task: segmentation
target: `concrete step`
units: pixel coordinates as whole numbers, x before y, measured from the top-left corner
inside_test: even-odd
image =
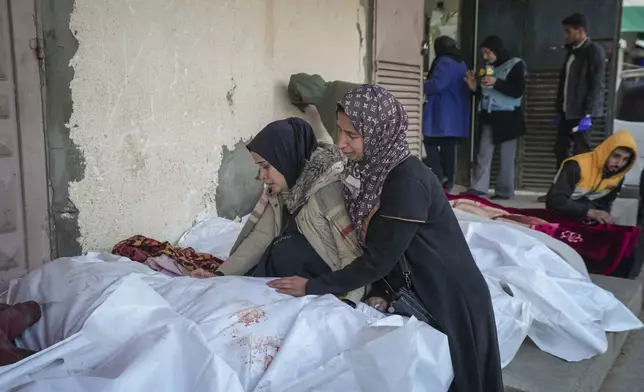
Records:
[[[644,330],[638,330],[631,333],[628,337],[613,367],[606,378],[599,392],[644,392],[644,373],[641,368],[644,364]],[[640,320],[644,321],[644,315],[640,315]]]
[[[617,360],[605,380],[600,392],[644,392],[644,372],[642,372],[642,366],[644,363],[644,330],[639,330],[631,333],[627,339]],[[640,237],[637,251],[639,255],[644,254],[644,232]],[[638,278],[640,281],[644,282],[644,270],[642,270]],[[644,321],[644,311],[640,316],[640,320]]]
[[[512,362],[503,372],[505,391],[512,392],[598,392],[621,350],[629,333],[608,333],[608,349],[606,353],[585,361],[571,363],[557,358],[540,350],[528,339],[523,345]],[[635,314],[639,314],[642,307],[642,282],[638,280],[630,280],[601,276],[591,275],[592,280],[599,286],[611,292],[631,309]]]

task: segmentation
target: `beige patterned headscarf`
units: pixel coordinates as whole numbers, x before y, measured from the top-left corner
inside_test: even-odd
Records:
[[[382,87],[374,85],[362,85],[346,94],[338,104],[351,120],[354,126],[364,140],[364,157],[362,161],[349,163],[345,172],[345,201],[347,205],[349,214],[363,245],[364,240],[362,236],[364,221],[371,211],[378,206],[383,187],[389,173],[410,155],[408,144],[406,140],[408,125],[408,116],[401,103],[390,93]]]

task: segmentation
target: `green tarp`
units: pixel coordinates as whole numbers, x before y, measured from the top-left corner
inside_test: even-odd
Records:
[[[344,97],[344,95],[354,88],[359,86],[359,84],[339,81],[327,82],[319,75],[312,75],[304,73],[299,73],[291,76],[288,88],[289,95],[291,102],[303,112],[308,105],[314,105],[317,109],[324,126],[335,143],[337,140],[337,109],[338,101]]]
[[[622,32],[644,32],[644,6],[628,6],[623,8],[622,21]]]

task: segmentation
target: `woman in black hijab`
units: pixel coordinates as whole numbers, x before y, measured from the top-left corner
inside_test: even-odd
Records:
[[[494,54],[494,59],[487,57],[484,53],[485,60],[489,62],[496,67],[504,63],[510,59],[510,56],[508,51],[505,47],[503,40],[499,36],[492,35],[485,38],[480,44],[480,48],[485,48]]]
[[[497,175],[493,199],[506,200],[515,196],[515,163],[518,139],[526,130],[522,107],[527,72],[525,63],[522,59],[510,56],[501,39],[496,36],[488,36],[480,45],[482,55],[487,65],[484,70],[479,85],[473,73],[468,73],[467,82],[471,90],[477,96],[480,129],[479,148],[470,188],[466,193],[486,197],[490,184],[491,166],[495,149],[499,148],[499,171]]]
[[[435,57],[431,65],[429,70],[428,75],[431,75],[441,57],[447,56],[457,62],[463,62],[463,60],[461,52],[457,45],[457,41],[448,36],[439,36],[434,42],[434,49]]]
[[[442,36],[435,39],[434,46],[436,57],[432,63],[427,79],[424,83],[424,92],[426,100],[423,112],[423,140],[427,156],[427,164],[442,184],[444,189],[449,192],[454,184],[456,156],[456,147],[459,141],[469,138],[470,128],[471,97],[467,85],[463,79],[467,72],[467,67],[463,61],[455,40],[447,36]]]
[[[263,174],[268,180],[265,184],[270,186],[273,193],[278,194],[293,187],[303,170],[305,165],[318,146],[312,127],[304,120],[297,118],[290,119],[273,122],[260,131],[247,146],[260,170],[259,176],[261,181]],[[262,173],[263,168],[268,169]]]
[[[271,123],[259,132],[247,146],[259,170],[258,179],[264,183],[265,191],[249,218],[232,250],[230,258],[221,266],[218,272],[223,275],[252,275],[260,277],[308,276],[312,278],[344,267],[358,257],[362,252],[346,209],[343,197],[343,186],[339,176],[343,172],[346,159],[336,146],[318,142],[311,126],[303,120],[296,117]],[[358,302],[365,290],[357,290],[346,297],[353,302]]]

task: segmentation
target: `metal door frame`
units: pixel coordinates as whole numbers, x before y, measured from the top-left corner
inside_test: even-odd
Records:
[[[42,69],[37,8],[37,0],[1,0],[6,2],[8,18],[7,22],[10,33],[10,46],[7,51],[6,66],[12,67],[14,90],[14,97],[9,97],[13,102],[18,129],[17,152],[19,156],[19,167],[22,185],[23,225],[23,234],[26,257],[25,269],[30,270],[40,267],[50,259],[48,192],[46,149],[44,131],[42,91],[43,87],[41,73]]]
[[[409,127],[407,139],[412,154],[421,157],[423,148],[422,135],[422,115],[424,97],[423,88],[423,57],[421,53],[424,27],[424,5],[418,17],[418,35],[417,56],[418,64],[413,64],[406,59],[393,56],[389,53],[396,50],[390,45],[386,47],[386,54],[390,55],[381,56],[379,49],[381,49],[378,32],[379,1],[391,6],[390,0],[373,0],[372,5],[372,48],[371,53],[373,66],[372,71],[372,81],[376,84],[380,84],[387,89],[398,99],[405,108],[409,117]],[[407,0],[411,2],[422,0]],[[400,7],[401,2],[395,4]],[[390,15],[383,12],[382,15]],[[413,24],[414,20],[408,22]]]

